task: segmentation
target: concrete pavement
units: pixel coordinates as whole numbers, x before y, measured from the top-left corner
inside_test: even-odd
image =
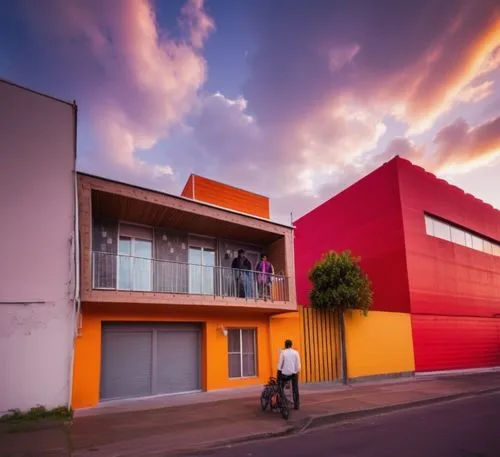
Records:
[[[281,439],[269,440],[194,454],[200,457],[231,457],[240,456],[263,457],[395,457],[500,457],[500,393],[470,397],[453,401],[404,410],[392,413],[367,417],[333,427],[317,429],[311,432]]]
[[[244,396],[236,396],[227,400],[203,401],[204,394],[199,394],[198,400],[189,404],[178,404],[174,406],[136,411],[104,410],[107,414],[97,414],[74,418],[72,423],[43,422],[12,425],[0,423],[0,457],[15,456],[60,457],[64,456],[81,457],[103,457],[162,456],[226,444],[262,439],[271,436],[282,436],[352,418],[418,405],[432,403],[465,395],[483,393],[494,390],[500,390],[500,372],[461,376],[441,376],[436,378],[412,379],[382,383],[355,384],[350,387],[315,385],[302,386],[301,411],[293,411],[288,422],[283,421],[278,413],[261,412],[259,406],[259,389]]]

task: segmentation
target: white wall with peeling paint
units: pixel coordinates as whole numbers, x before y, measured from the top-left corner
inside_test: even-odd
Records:
[[[74,245],[75,241],[74,225],[75,205],[74,184],[75,162],[76,108],[72,105],[0,80],[0,414],[11,409],[25,410],[37,405],[43,405],[49,408],[68,405],[71,360],[73,341],[73,306],[75,279]]]

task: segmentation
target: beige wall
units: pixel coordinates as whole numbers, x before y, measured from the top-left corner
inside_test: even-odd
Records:
[[[72,351],[72,302],[75,270],[73,261],[74,229],[75,112],[72,105],[30,91],[0,80],[0,212],[1,216],[0,239],[0,412],[15,408],[26,409],[39,404],[49,407],[56,407],[67,403],[69,392],[70,359]]]

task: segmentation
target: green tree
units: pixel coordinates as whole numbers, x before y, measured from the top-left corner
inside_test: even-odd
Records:
[[[331,251],[324,254],[309,272],[309,279],[313,285],[310,295],[310,300],[313,307],[321,309],[330,309],[342,314],[349,310],[361,310],[366,316],[373,302],[373,294],[370,281],[367,275],[361,268],[359,258],[353,256],[349,250],[339,253]]]

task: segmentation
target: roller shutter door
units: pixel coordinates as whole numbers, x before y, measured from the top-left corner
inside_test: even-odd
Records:
[[[101,381],[100,400],[106,400],[195,391],[200,389],[200,329],[199,325],[183,324],[137,324],[103,323],[102,332]]]

